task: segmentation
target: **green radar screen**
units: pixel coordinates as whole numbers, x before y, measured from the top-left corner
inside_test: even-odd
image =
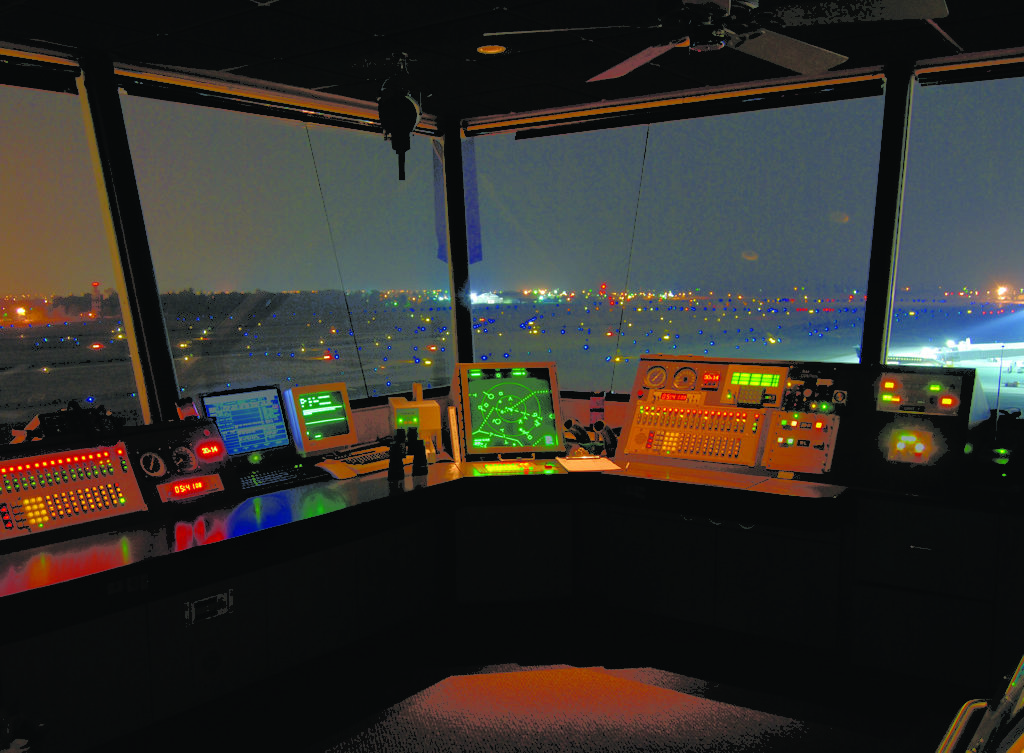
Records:
[[[555,422],[550,377],[547,369],[510,368],[506,369],[474,369],[469,372],[468,388],[472,448],[478,451],[494,448],[549,448],[553,451],[559,449],[559,437]]]

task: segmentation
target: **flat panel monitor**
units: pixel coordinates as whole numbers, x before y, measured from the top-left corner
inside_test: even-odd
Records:
[[[468,461],[475,456],[497,455],[521,457],[532,454],[556,454],[565,452],[555,363],[551,362],[486,363],[458,364],[456,374],[462,402],[462,425]]]
[[[262,455],[281,450],[291,450],[292,444],[282,407],[281,393],[276,386],[268,386],[211,393],[199,396],[205,415],[216,421],[229,457]]]
[[[290,388],[285,394],[285,407],[291,429],[300,453],[304,455],[317,455],[358,443],[357,436],[352,419],[352,413],[346,386],[341,382]]]

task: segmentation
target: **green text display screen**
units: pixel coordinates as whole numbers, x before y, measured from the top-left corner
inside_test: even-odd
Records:
[[[325,391],[307,394],[299,396],[299,406],[306,429],[307,438],[315,440],[345,435],[349,433],[349,421],[346,413],[344,399],[340,392],[334,391]]]

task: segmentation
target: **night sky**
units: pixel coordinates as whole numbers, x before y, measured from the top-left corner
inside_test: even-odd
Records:
[[[511,134],[475,138],[483,260],[470,268],[473,290],[597,286],[639,289],[695,289],[750,294],[782,291],[788,287],[863,290],[867,274],[882,106],[881,97],[515,142]],[[395,154],[380,136],[133,97],[122,97],[160,290],[243,290],[447,288],[447,267],[437,259],[431,143],[418,137],[407,157],[407,181],[398,182]],[[915,88],[898,284],[915,289],[1024,286],[1019,241],[1024,220],[1024,83],[1014,80]],[[0,292],[84,293],[93,280],[114,288],[77,96],[5,87],[0,92],[0,236],[6,268]]]

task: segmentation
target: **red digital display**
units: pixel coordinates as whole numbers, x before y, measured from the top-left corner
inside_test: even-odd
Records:
[[[662,401],[678,401],[687,402],[691,400],[691,395],[687,394],[673,393],[662,393],[658,399]]]
[[[702,377],[703,381],[708,382],[714,382],[720,380],[720,374],[712,372],[705,372]]]
[[[157,485],[156,490],[162,502],[179,501],[216,492],[220,492],[224,490],[223,482],[218,474],[211,474],[202,476],[172,481]]]
[[[170,497],[179,498],[205,492],[208,486],[203,479],[197,479],[173,484],[170,491]]]
[[[201,460],[210,461],[217,459],[223,456],[224,452],[224,445],[220,442],[216,440],[209,440],[201,443],[197,446],[197,455]]]

